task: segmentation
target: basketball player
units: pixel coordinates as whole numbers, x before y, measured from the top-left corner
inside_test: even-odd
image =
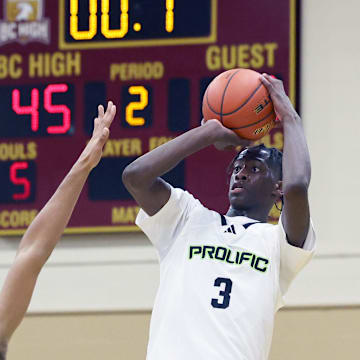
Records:
[[[80,156],[51,198],[29,226],[22,238],[14,261],[7,275],[2,289],[0,293],[0,360],[4,360],[6,356],[7,346],[11,336],[22,320],[28,307],[39,273],[59,240],[68,222],[84,184],[90,172],[100,161],[103,147],[109,135],[109,128],[115,115],[116,108],[110,101],[104,114],[104,108],[100,105],[98,109],[98,117],[94,121],[94,129],[92,137]]]
[[[160,260],[160,284],[152,315],[147,360],[209,360],[262,360],[268,357],[272,335],[275,311],[283,304],[283,296],[294,277],[305,265],[313,255],[315,238],[310,219],[307,193],[310,180],[310,160],[301,120],[284,91],[282,82],[265,74],[260,79],[270,93],[277,114],[283,124],[285,141],[283,158],[279,151],[261,146],[247,148],[238,154],[232,163],[229,193],[230,208],[225,216],[207,209],[188,192],[173,187],[160,178],[186,157],[213,143],[220,149],[232,145],[240,145],[245,142],[216,120],[210,120],[135,160],[124,171],[123,180],[127,188],[141,208],[136,221],[155,246]],[[266,224],[268,214],[274,203],[283,198],[282,214],[278,225]],[[209,175],[216,170],[214,166],[208,169]]]

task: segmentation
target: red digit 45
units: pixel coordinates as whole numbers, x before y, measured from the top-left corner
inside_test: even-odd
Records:
[[[55,114],[62,114],[62,125],[54,126],[48,126],[46,131],[50,134],[64,134],[70,129],[71,123],[71,111],[65,104],[56,105],[52,104],[52,93],[64,93],[68,91],[68,87],[67,84],[49,84],[44,91],[44,108],[48,113]],[[39,130],[39,91],[36,87],[31,90],[31,104],[27,106],[20,105],[20,92],[17,88],[12,91],[12,108],[14,112],[20,115],[31,115],[31,130],[35,132]]]

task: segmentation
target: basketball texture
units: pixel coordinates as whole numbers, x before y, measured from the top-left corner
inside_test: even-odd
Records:
[[[204,120],[217,119],[226,127],[232,130],[244,139],[255,140],[259,139],[268,133],[274,126],[276,117],[271,99],[267,90],[260,80],[260,74],[255,71],[247,69],[234,69],[223,72],[214,79],[207,88],[203,98],[202,109]]]

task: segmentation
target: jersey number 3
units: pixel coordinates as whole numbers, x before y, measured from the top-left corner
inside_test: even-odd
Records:
[[[224,309],[228,307],[230,302],[230,295],[232,288],[232,283],[231,279],[219,277],[217,278],[216,278],[214,282],[214,286],[219,287],[223,284],[225,284],[225,286],[224,290],[220,290],[219,295],[223,298],[219,299],[212,299],[211,301],[211,305],[215,308],[220,308]]]

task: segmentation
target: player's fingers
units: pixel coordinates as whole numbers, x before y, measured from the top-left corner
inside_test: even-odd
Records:
[[[108,114],[111,109],[113,105],[112,101],[108,101],[106,112],[105,114]]]
[[[99,105],[98,108],[98,117],[101,118],[104,116],[104,109],[103,105]]]
[[[94,117],[94,128],[93,132],[95,132],[98,126],[100,120],[98,120],[100,119],[96,117],[95,119]]]
[[[273,75],[270,75],[266,73],[263,73],[262,75],[271,85],[276,87],[278,85],[276,84],[282,83],[282,81],[278,79]]]
[[[116,112],[116,106],[111,103],[111,105],[109,105],[104,118],[104,126],[109,128],[114,119]]]
[[[111,110],[110,108],[109,124],[110,125],[114,119],[114,118],[116,114],[116,105],[112,105]]]
[[[266,73],[263,73],[262,76],[264,76],[266,80],[267,80],[271,83],[275,82],[276,80],[277,82],[277,78],[273,75],[270,75]]]
[[[109,101],[108,104],[105,114],[105,118],[106,116],[110,116],[113,110],[112,110],[115,105],[114,105],[112,101]]]
[[[276,99],[280,99],[285,93],[282,81],[275,78],[265,73],[260,76],[261,83],[262,82],[267,89],[270,95],[270,96],[273,101]]]
[[[266,88],[267,88],[269,92],[272,91],[272,84],[269,79],[267,75],[267,73],[266,75],[265,73],[260,76],[260,80]]]
[[[278,93],[285,92],[284,89],[283,81],[282,80],[277,78],[273,75],[271,75],[264,73],[266,74],[263,74],[265,78],[269,81],[270,85],[271,83],[277,91],[276,92]]]
[[[110,101],[108,101],[104,116],[103,117],[103,118],[106,123],[107,118],[109,115],[110,110],[112,106],[112,102]]]

